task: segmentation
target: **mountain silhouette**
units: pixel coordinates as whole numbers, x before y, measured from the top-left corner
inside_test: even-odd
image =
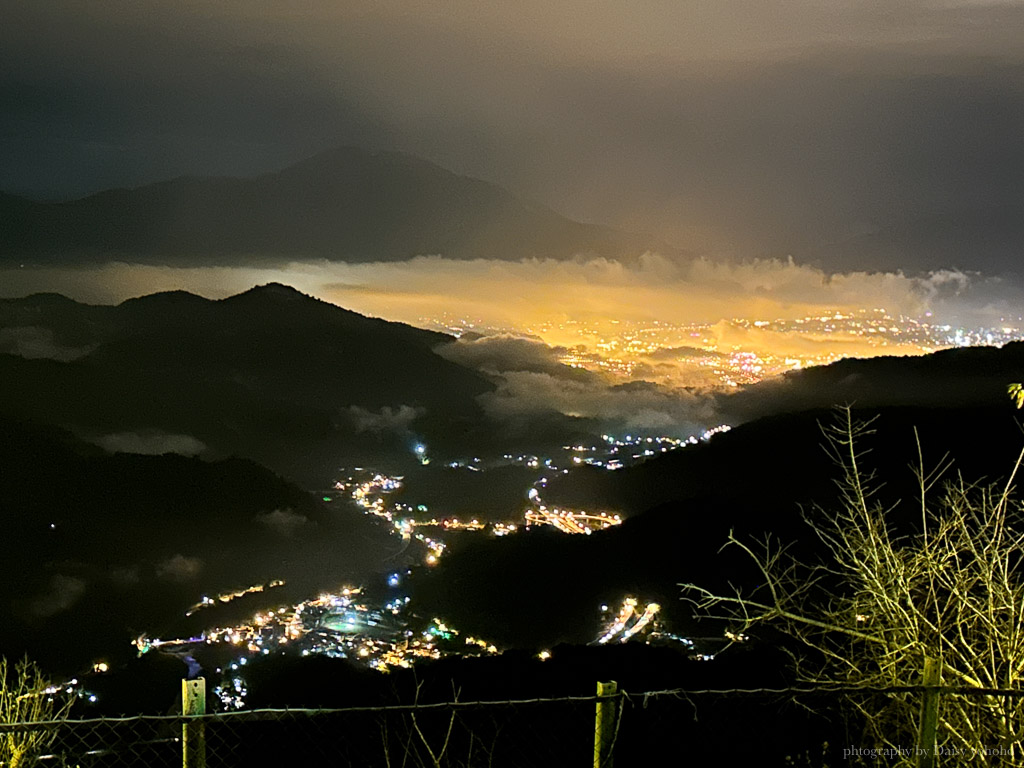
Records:
[[[658,245],[648,239],[568,219],[543,206],[520,198],[500,186],[454,173],[411,155],[346,147],[322,153],[279,171],[251,178],[215,178],[183,177],[135,188],[110,190],[68,202],[35,202],[0,193],[0,258],[9,262],[75,263],[113,259],[177,265],[250,263],[300,259],[327,259],[353,262],[400,261],[423,254],[459,259],[569,258],[579,254],[631,259]]]
[[[316,488],[330,479],[338,467],[404,459],[417,464],[412,448],[425,439],[434,451],[462,451],[477,438],[488,439],[488,423],[475,399],[494,386],[475,372],[435,355],[434,347],[453,341],[446,335],[363,316],[272,283],[217,302],[182,292],[154,294],[112,306],[89,306],[49,294],[0,301],[0,354],[0,376],[6,384],[0,415],[55,424],[90,440],[119,439],[158,441],[169,435],[186,436],[206,448],[209,457],[236,455],[254,460]]]

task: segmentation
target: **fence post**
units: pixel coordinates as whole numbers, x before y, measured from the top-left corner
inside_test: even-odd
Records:
[[[926,688],[923,692],[920,719],[917,755],[917,768],[933,768],[936,764],[938,713],[939,706],[940,692],[932,687],[941,685],[941,662],[937,659],[925,657],[922,684]]]
[[[595,717],[594,768],[612,768],[612,749],[615,737],[617,694],[617,684],[614,680],[606,683],[597,682],[597,698]]]
[[[190,721],[191,717],[205,714],[206,710],[205,699],[205,678],[200,677],[193,680],[182,680],[182,711],[184,719],[182,726],[182,752],[183,768],[206,768],[205,724],[202,720],[196,721]]]

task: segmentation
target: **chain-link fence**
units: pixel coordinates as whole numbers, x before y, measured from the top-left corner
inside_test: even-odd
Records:
[[[330,709],[259,710],[197,715],[145,716],[0,724],[0,767],[7,768],[47,767],[112,768],[119,766],[202,768],[257,768],[267,766],[469,767],[590,766],[625,768],[632,766],[737,764],[794,766],[853,765],[1016,765],[1021,752],[1005,753],[1006,745],[993,745],[989,755],[950,752],[954,745],[939,739],[947,748],[923,763],[918,746],[928,740],[928,693],[974,701],[1023,695],[1020,691],[982,692],[966,689],[913,686],[902,688],[824,687],[744,690],[682,690],[625,692],[605,683],[600,695],[505,701],[452,702],[401,706]],[[889,703],[911,708],[921,715],[905,742],[886,752],[864,742],[850,713]]]
[[[594,748],[595,700],[594,696],[500,702],[477,702],[335,709],[257,710],[192,716],[146,716],[0,725],[0,740],[24,745],[21,758],[14,756],[18,749],[8,749],[7,763],[0,759],[3,768],[26,768],[30,766],[78,766],[92,768],[136,766],[201,768],[279,766],[528,766],[588,764]]]

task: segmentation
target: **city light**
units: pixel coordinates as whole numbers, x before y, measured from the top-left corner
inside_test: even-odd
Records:
[[[517,328],[489,327],[452,316],[420,318],[421,325],[459,335],[469,330],[481,335],[519,333],[538,338],[548,345],[565,350],[558,359],[565,365],[605,375],[615,382],[643,379],[671,386],[742,386],[792,370],[831,363],[846,358],[885,355],[920,355],[947,348],[966,346],[998,346],[1022,338],[1022,329],[1016,326],[965,328],[935,322],[928,312],[924,317],[909,317],[879,307],[853,310],[831,310],[795,318],[736,317],[709,322],[680,323],[663,320],[585,319],[564,318],[529,323]]]

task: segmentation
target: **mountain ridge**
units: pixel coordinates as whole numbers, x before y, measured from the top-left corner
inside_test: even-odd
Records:
[[[405,456],[414,462],[407,431],[443,442],[446,424],[463,424],[466,430],[484,418],[475,397],[494,388],[480,374],[436,355],[434,348],[452,338],[443,334],[368,317],[272,283],[226,299],[210,300],[180,291],[131,299],[114,306],[32,299],[0,299],[0,367],[8,395],[0,414],[49,422],[93,439],[104,435],[145,431],[190,436],[208,447],[214,456],[237,454],[259,462],[293,478],[322,483],[366,445],[366,452]],[[380,431],[360,433],[358,414],[379,414]],[[416,418],[392,425],[384,415],[404,407]]]
[[[203,457],[242,455],[310,488],[319,488],[342,466],[375,466],[401,472],[420,463],[412,448],[426,442],[434,459],[459,457],[542,442],[561,445],[565,438],[588,429],[584,421],[551,413],[540,422],[491,418],[477,399],[496,390],[496,382],[475,368],[446,359],[438,350],[456,341],[446,334],[367,316],[306,295],[290,287],[270,283],[224,299],[210,300],[180,290],[131,299],[116,305],[90,305],[44,298],[0,299],[0,374],[7,396],[0,404],[0,416],[55,424],[93,442],[127,434],[175,436],[206,447]]]
[[[355,262],[400,261],[426,254],[458,259],[568,258],[583,254],[631,260],[647,250],[666,247],[646,237],[573,220],[490,182],[456,173],[407,153],[371,152],[354,147],[338,147],[281,169],[250,177],[182,176],[136,187],[105,190],[78,199],[60,202],[39,202],[0,192],[0,261],[39,263],[87,263],[112,259],[183,266],[321,259]]]

